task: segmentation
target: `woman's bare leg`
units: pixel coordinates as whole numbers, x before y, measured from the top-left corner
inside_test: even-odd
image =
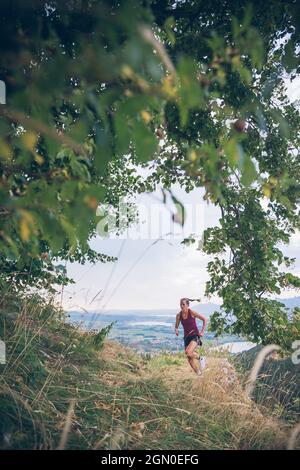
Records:
[[[201,370],[200,367],[198,360],[200,356],[194,351],[197,346],[197,342],[195,341],[191,341],[187,348],[186,347],[185,352],[187,356],[189,362],[194,371],[197,373]]]

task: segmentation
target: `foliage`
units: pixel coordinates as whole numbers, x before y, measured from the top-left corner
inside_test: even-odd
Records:
[[[92,336],[92,342],[96,350],[101,350],[103,347],[104,341],[113,327],[113,325],[117,322],[113,322],[111,323],[105,327],[102,328],[99,332],[95,332]]]
[[[260,191],[253,189],[244,189],[237,193],[229,187],[226,191],[226,204],[221,204],[222,216],[219,227],[210,228],[205,231],[203,248],[206,253],[214,255],[214,260],[209,262],[208,267],[210,278],[206,287],[207,294],[217,293],[223,298],[222,313],[216,311],[211,318],[211,328],[219,334],[223,332],[245,335],[251,340],[259,343],[270,344],[279,344],[285,349],[290,349],[293,341],[297,339],[299,334],[299,320],[296,313],[291,315],[281,302],[264,297],[264,294],[278,295],[283,287],[299,287],[299,281],[297,277],[280,270],[280,266],[290,266],[294,260],[284,256],[277,246],[280,242],[286,244],[289,239],[288,233],[284,230],[272,215],[271,211],[263,209],[260,202]],[[225,252],[226,246],[229,246],[231,255],[227,264],[225,257],[215,256]]]
[[[296,51],[299,44],[299,5],[285,2],[271,2],[266,10],[264,2],[259,1],[251,5],[246,1],[218,2],[164,2],[153,0],[152,6],[161,36],[166,42],[170,56],[176,61],[186,54],[198,64],[198,77],[204,98],[183,118],[177,103],[167,103],[165,115],[165,142],[158,161],[159,167],[151,176],[152,181],[162,182],[165,188],[178,181],[188,191],[196,187],[205,187],[204,198],[220,208],[219,226],[207,228],[198,247],[214,257],[207,267],[211,278],[206,287],[206,295],[218,294],[222,299],[223,314],[214,313],[210,327],[219,334],[225,331],[241,334],[255,341],[267,343],[274,342],[289,350],[294,339],[299,337],[299,324],[297,312],[287,312],[283,304],[267,297],[271,295],[279,295],[283,288],[299,288],[299,277],[280,270],[280,266],[291,267],[294,260],[282,255],[281,246],[288,243],[291,235],[299,228],[300,167],[299,162],[299,133],[300,115],[297,104],[290,101],[285,82],[286,77],[295,78],[300,69]],[[196,239],[193,234],[185,243]],[[170,27],[173,33],[170,39]]]
[[[21,2],[11,3],[7,1],[1,3],[1,34],[5,44],[1,51],[2,63],[2,77],[7,87],[7,106],[2,106],[1,175],[1,250],[6,258],[17,259],[23,247],[28,253],[27,267],[34,256],[41,257],[41,240],[45,251],[54,255],[63,249],[64,257],[78,249],[84,255],[87,249],[87,239],[94,233],[96,221],[96,208],[99,202],[105,200],[110,173],[119,167],[126,168],[126,154],[130,154],[134,162],[146,162],[158,153],[158,131],[165,119],[167,107],[177,106],[181,128],[186,126],[190,110],[196,108],[204,109],[210,96],[202,86],[199,66],[191,57],[179,57],[176,70],[147,26],[153,18],[150,11],[133,2],[125,2],[120,6],[118,2],[94,1],[88,3],[80,1],[58,2],[45,2],[41,0],[33,4]],[[216,87],[222,86],[227,67],[232,68],[239,74],[243,67],[232,63],[230,54],[224,50],[220,74],[219,65],[213,70],[211,78]],[[117,194],[130,192],[135,179],[125,170],[126,180],[120,176],[113,189],[122,188]],[[214,54],[221,53],[220,37],[211,40],[210,47]],[[253,29],[251,49],[260,49],[259,38]]]
[[[300,407],[300,384],[299,365],[293,363],[291,357],[282,358],[277,356],[273,357],[271,356],[264,361],[255,385],[253,396],[254,401],[263,407],[268,407],[282,419],[296,423],[299,421]],[[257,346],[247,351],[237,354],[233,359],[235,367],[239,372],[242,383],[246,384],[250,371],[262,346]]]
[[[136,26],[149,20],[149,12],[135,4],[126,1],[122,7],[118,2],[92,1],[45,2],[41,0],[33,2],[2,2],[0,11],[1,33],[1,78],[6,84],[7,104],[1,106],[0,181],[0,226],[1,269],[4,273],[3,281],[18,277],[22,271],[21,281],[17,280],[16,287],[20,288],[25,278],[28,285],[37,282],[46,286],[56,283],[64,284],[69,280],[53,263],[58,259],[73,261],[111,261],[110,257],[92,251],[87,242],[95,233],[97,220],[96,209],[100,201],[116,204],[117,199],[134,191],[134,182],[138,180],[124,164],[123,151],[133,144],[137,159],[148,159],[156,149],[156,138],[150,130],[149,115],[161,107],[155,92],[149,97],[149,87],[154,87],[164,74],[159,61],[148,44],[142,38]],[[118,181],[113,181],[114,172],[119,174]],[[130,131],[130,139],[124,134],[124,129]],[[132,122],[130,126],[124,126],[124,120]],[[134,71],[142,71],[141,76]]]
[[[74,0],[39,2],[1,2],[1,76],[7,87],[7,105],[1,107],[0,180],[0,242],[5,278],[12,278],[11,271],[26,273],[26,281],[33,284],[41,272],[39,284],[67,283],[65,274],[47,264],[59,259],[104,261],[110,259],[89,249],[88,241],[95,233],[98,218],[96,210],[100,202],[116,205],[120,196],[153,189],[160,182],[166,190],[177,182],[188,191],[196,187],[204,187],[206,200],[219,206],[223,213],[220,227],[207,232],[217,258],[210,266],[211,278],[207,288],[209,294],[218,292],[222,296],[226,313],[233,313],[236,319],[234,329],[263,341],[275,340],[287,349],[296,332],[282,306],[264,296],[284,287],[299,286],[299,279],[291,274],[278,272],[277,263],[285,260],[277,245],[279,241],[287,242],[291,234],[299,227],[298,205],[299,201],[299,109],[288,99],[284,77],[294,78],[298,74],[299,7],[297,3],[271,0],[267,9],[262,0],[251,6],[247,1],[203,1],[179,2],[152,0],[146,8],[142,2],[93,0],[89,2]],[[248,286],[239,296],[235,295],[229,272],[241,273],[239,286]],[[184,224],[183,205],[170,193],[177,210],[174,221]],[[232,325],[232,321],[214,316],[214,325],[218,332]],[[234,253],[230,268],[223,268],[222,253],[227,247]],[[135,173],[133,165],[147,166],[151,173],[144,181]],[[257,241],[258,252],[253,256],[253,247]],[[263,245],[263,237],[268,241],[267,249]],[[240,229],[234,229],[234,217]],[[262,204],[267,204],[267,211],[262,211]]]

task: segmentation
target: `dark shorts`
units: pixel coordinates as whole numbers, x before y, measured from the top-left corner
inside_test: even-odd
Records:
[[[202,346],[202,342],[200,336],[195,334],[196,335],[190,335],[184,338],[184,347],[187,348],[191,341],[196,341],[197,343],[197,345]]]

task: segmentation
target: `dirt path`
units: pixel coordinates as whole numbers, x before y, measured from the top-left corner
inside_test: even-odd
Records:
[[[241,384],[234,368],[226,358],[207,356],[206,361],[206,367],[201,376],[197,376],[188,363],[168,365],[153,369],[153,376],[163,378],[173,396],[183,397],[182,406],[187,411],[202,417],[209,422],[207,429],[221,429],[232,434],[232,448],[273,448],[277,449],[285,447],[286,434],[282,428],[282,423],[275,419],[270,417],[268,413],[257,406],[246,394]],[[270,440],[264,436],[273,436]],[[181,406],[179,401],[175,406]],[[261,444],[265,439],[265,443]]]
[[[182,365],[172,365],[164,368],[163,375],[165,380],[170,384],[179,384],[187,381],[192,381],[198,384],[212,383],[217,382],[219,385],[227,388],[231,386],[236,387],[238,383],[238,379],[234,369],[227,359],[222,358],[208,357],[206,360],[206,366],[201,376],[197,376],[190,366],[187,362]]]

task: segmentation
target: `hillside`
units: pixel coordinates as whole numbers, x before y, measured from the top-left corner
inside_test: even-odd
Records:
[[[246,397],[236,373],[225,356],[218,353],[207,356],[208,368],[200,379],[189,369],[184,354],[159,354],[153,358],[138,354],[116,342],[104,340],[105,332],[98,334],[85,332],[65,323],[63,313],[38,297],[31,297],[18,304],[10,298],[1,312],[1,337],[5,337],[7,348],[7,365],[1,365],[0,400],[0,426],[2,448],[21,449],[51,449],[59,447],[73,449],[275,449],[286,447],[288,426],[260,408]]]
[[[300,364],[294,364],[290,357],[282,358],[277,354],[275,354],[265,360],[261,368],[256,382],[256,386],[253,398],[260,405],[266,406],[283,418],[292,422],[298,422],[300,419]],[[261,350],[261,346],[257,346],[249,350],[236,355],[234,361],[235,367],[241,372],[242,377],[246,378],[249,371],[252,367],[259,351]]]

